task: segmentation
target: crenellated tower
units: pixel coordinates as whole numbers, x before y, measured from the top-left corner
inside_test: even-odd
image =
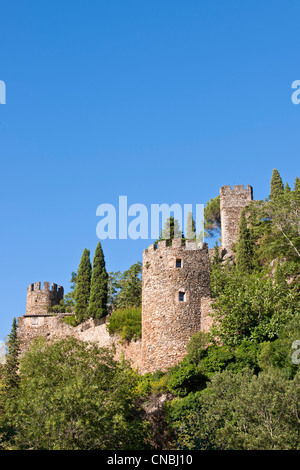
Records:
[[[197,245],[192,241],[187,241],[183,247],[181,239],[174,239],[171,246],[167,246],[166,241],[161,241],[156,245],[150,245],[143,253],[143,270],[142,309],[142,362],[144,371],[164,370],[180,361],[186,354],[186,346],[192,334],[200,330],[201,326],[201,298],[210,298],[210,274],[207,244]]]
[[[220,189],[220,200],[221,222],[221,228],[222,248],[227,253],[232,254],[233,245],[237,243],[239,230],[239,223],[242,211],[253,199],[253,189],[249,184],[245,190],[244,185],[235,185],[232,189],[231,186],[222,186]]]
[[[47,314],[47,307],[51,307],[55,305],[58,305],[63,298],[64,294],[64,290],[62,286],[57,286],[59,285],[53,283],[50,290],[50,282],[44,282],[42,287],[40,282],[36,282],[29,285],[27,289],[27,295],[26,314],[27,316],[38,315],[42,315]]]

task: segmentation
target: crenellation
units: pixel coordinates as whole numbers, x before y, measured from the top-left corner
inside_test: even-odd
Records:
[[[27,294],[26,315],[45,315],[47,312],[49,307],[56,305],[58,305],[63,298],[64,294],[64,290],[62,286],[58,286],[58,289],[56,284],[52,284],[52,288],[50,291],[50,282],[43,282],[43,289],[41,282],[34,282],[36,283],[30,284],[27,290]]]

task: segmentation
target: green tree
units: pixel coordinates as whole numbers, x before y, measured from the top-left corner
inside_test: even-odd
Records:
[[[175,432],[176,439],[175,444],[178,449],[198,450],[203,449],[246,450],[299,450],[299,425],[298,421],[299,405],[299,371],[292,381],[286,378],[283,373],[275,369],[269,369],[256,375],[249,369],[245,369],[243,372],[237,373],[226,371],[214,375],[204,392],[189,395],[183,399],[185,406],[180,409],[178,400],[169,410],[169,422]]]
[[[166,221],[164,226],[161,231],[160,237],[158,241],[165,240],[170,244],[171,240],[174,239],[183,239],[183,236],[180,225],[177,219],[176,218],[175,220],[173,216],[170,216]]]
[[[287,195],[290,193],[291,189],[288,183],[286,182],[284,189],[284,194]]]
[[[102,247],[100,242],[98,242],[95,252],[93,262],[93,267],[92,271],[91,284],[89,306],[89,315],[91,318],[98,319],[103,317],[107,315],[108,287],[108,276],[105,265],[105,261],[103,252]]]
[[[300,178],[298,177],[296,177],[295,180],[294,187],[294,191],[300,192]]]
[[[76,281],[75,298],[75,312],[76,320],[80,323],[88,318],[88,310],[90,294],[91,275],[92,269],[90,261],[90,252],[88,249],[84,249],[81,259],[79,267]]]
[[[272,200],[263,206],[261,216],[270,221],[263,227],[263,232],[261,237],[260,250],[271,260],[278,257],[300,258],[300,193],[292,191],[279,199]]]
[[[210,199],[206,205],[204,209],[204,221],[205,237],[212,237],[216,235],[216,234],[220,235],[221,231],[221,223],[220,200],[220,196]]]
[[[192,212],[189,212],[187,218],[186,229],[185,238],[188,240],[196,240],[196,226],[195,221],[193,217]]]
[[[239,232],[238,241],[236,249],[236,263],[238,270],[242,273],[247,273],[251,272],[253,265],[253,250],[250,230],[247,225],[247,221],[245,211],[242,211],[239,226]]]
[[[113,311],[116,307],[117,301],[117,296],[119,292],[120,288],[120,282],[122,275],[123,274],[119,271],[115,272],[109,272],[108,275],[108,303],[112,309]]]
[[[258,342],[276,339],[282,326],[298,312],[300,307],[299,296],[299,289],[295,286],[279,283],[274,283],[273,279],[265,276],[264,272],[258,273],[254,272],[250,274],[241,276],[239,271],[232,269],[224,273],[223,285],[213,306],[214,325],[212,329],[213,334],[226,344],[231,345],[236,345],[247,339]]]
[[[271,188],[270,197],[271,199],[275,199],[283,195],[284,191],[284,186],[280,175],[277,169],[273,169],[273,171],[271,181]]]
[[[124,363],[118,363],[113,358],[113,352],[71,338],[46,345],[44,340],[38,340],[22,359],[20,367],[20,387],[17,395],[7,410],[7,415],[15,430],[13,445],[15,449],[52,450],[121,450],[142,449],[146,447],[147,432],[145,424],[139,415],[134,390],[138,382],[137,374]]]
[[[19,383],[18,367],[19,365],[20,343],[17,332],[17,323],[14,317],[11,331],[7,338],[6,345],[7,352],[6,353],[6,359],[4,369],[3,380],[3,384],[5,389],[7,393],[14,392],[17,387],[18,387]]]
[[[71,281],[70,292],[65,295],[64,300],[66,307],[74,307],[75,305],[75,292],[77,280],[77,273],[73,271],[71,274]]]
[[[141,308],[130,307],[126,309],[114,310],[109,318],[107,325],[107,329],[111,335],[116,334],[120,335],[122,342],[134,340],[135,341],[141,338],[142,328],[142,321]]]
[[[116,298],[115,304],[118,309],[126,309],[130,307],[135,307],[137,308],[141,306],[142,292],[142,280],[141,276],[142,270],[142,262],[138,262],[133,265],[121,275],[119,285],[119,291]]]
[[[18,372],[20,348],[20,344],[17,332],[17,323],[14,317],[11,331],[6,340],[6,348],[5,363],[1,371],[0,394],[0,449],[11,449],[10,443],[15,433],[14,427],[7,417],[7,409],[9,405],[13,403],[18,392],[20,382],[20,378]]]

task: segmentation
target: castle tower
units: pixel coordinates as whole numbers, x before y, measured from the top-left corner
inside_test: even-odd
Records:
[[[43,315],[47,314],[47,307],[51,307],[60,303],[60,300],[62,300],[64,295],[64,290],[62,286],[57,286],[57,284],[52,284],[52,287],[50,291],[50,283],[45,281],[42,289],[41,287],[41,282],[37,282],[30,284],[27,289],[27,293],[26,316]]]
[[[253,189],[249,184],[245,190],[244,185],[237,185],[232,188],[229,186],[222,186],[220,189],[220,199],[221,221],[221,227],[222,249],[231,255],[233,246],[238,241],[239,225],[242,210],[246,206],[253,200]]]
[[[181,360],[186,354],[186,345],[193,334],[201,329],[201,298],[211,296],[210,287],[210,276],[208,250],[206,244],[201,248],[197,247],[195,242],[187,240],[185,246],[181,246],[181,240],[174,239],[171,246],[166,246],[166,241],[160,241],[157,246],[152,244],[143,253],[143,271],[142,310],[142,354],[143,372],[151,372],[159,369],[164,370]]]

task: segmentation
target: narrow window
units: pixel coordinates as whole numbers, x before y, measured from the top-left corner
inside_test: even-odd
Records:
[[[180,259],[176,259],[176,268],[181,268],[182,266],[181,260],[182,262],[182,260]]]
[[[185,300],[185,293],[183,292],[179,292],[179,300],[180,302],[184,302]]]

